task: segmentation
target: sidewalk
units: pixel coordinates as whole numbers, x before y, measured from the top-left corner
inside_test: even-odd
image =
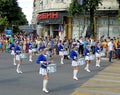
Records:
[[[100,72],[92,78],[85,83],[80,87],[76,89],[75,90],[71,95],[120,95],[120,60],[113,60],[114,63],[113,63],[109,66]]]

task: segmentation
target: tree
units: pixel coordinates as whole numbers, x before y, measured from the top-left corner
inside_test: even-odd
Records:
[[[119,5],[118,16],[118,20],[120,23],[120,0],[117,0],[117,1]]]
[[[120,23],[120,10],[119,8],[118,15],[118,20]]]
[[[6,17],[2,18],[0,18],[0,32],[2,32],[7,26],[8,28],[8,21]]]
[[[71,2],[69,9],[69,13],[74,16],[75,14],[79,14],[80,15],[84,13],[82,12],[89,12],[90,16],[90,28],[91,32],[90,30],[90,35],[86,35],[90,37],[91,36],[95,37],[94,32],[94,16],[95,12],[99,5],[100,4],[103,4],[101,2],[103,1],[101,0],[83,0],[83,1],[82,5],[77,5],[79,4],[78,1],[79,0],[72,0],[72,4]]]
[[[5,17],[6,17],[9,23],[8,22],[10,28],[11,27],[12,29],[12,25],[16,25],[16,26],[28,24],[28,22],[26,18],[26,17],[22,11],[22,10],[18,5],[18,4],[17,0],[0,0],[0,13],[2,18]]]
[[[119,5],[119,10],[120,8],[120,0],[117,0],[117,1]]]

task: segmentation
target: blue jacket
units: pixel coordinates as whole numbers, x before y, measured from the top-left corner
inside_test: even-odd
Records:
[[[73,49],[70,53],[70,58],[73,60],[77,60],[78,56],[77,52],[74,50]]]
[[[45,55],[44,54],[40,54],[37,59],[36,62],[38,64],[42,63],[40,64],[42,65],[39,67],[44,68],[46,69],[48,64],[50,64],[50,61],[49,63]]]
[[[62,44],[58,45],[58,51],[62,51],[64,48]]]
[[[100,48],[97,46],[96,45],[95,52],[98,53],[100,52]]]
[[[89,48],[88,50],[87,47],[84,51],[84,55],[87,56],[90,54]]]
[[[22,49],[21,48],[19,45],[16,45],[14,50],[15,54],[20,54]]]
[[[13,50],[14,50],[15,46],[16,45],[12,43],[11,45],[10,43],[10,49]]]
[[[28,47],[31,51],[32,47],[32,43],[28,43]]]

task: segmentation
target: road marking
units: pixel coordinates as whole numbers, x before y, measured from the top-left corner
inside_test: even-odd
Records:
[[[118,92],[107,91],[95,90],[87,88],[77,88],[76,90],[80,92],[93,93],[93,95],[97,95],[101,94],[106,95],[120,95],[120,93]],[[76,94],[77,95],[82,95],[80,94]],[[72,95],[73,95],[73,94],[72,93]],[[88,93],[88,95],[89,95],[89,94]],[[75,95],[75,94],[74,94],[74,95]]]

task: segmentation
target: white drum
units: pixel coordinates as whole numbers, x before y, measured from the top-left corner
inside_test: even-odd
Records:
[[[48,74],[49,73],[53,73],[57,71],[57,69],[55,68],[57,68],[56,64],[49,64],[47,67]]]
[[[64,55],[68,55],[69,54],[68,51],[64,51]]]
[[[78,58],[78,65],[80,66],[85,64],[85,59],[84,58],[80,58],[79,60]]]
[[[35,48],[32,49],[33,52],[37,52],[37,49]]]
[[[13,49],[11,52],[11,55],[15,55],[15,53]]]
[[[95,60],[95,55],[91,54],[93,55],[90,55],[90,60]]]
[[[105,57],[106,56],[105,52],[102,52],[100,53],[101,57]]]
[[[20,56],[22,59],[26,59],[27,58],[27,54],[25,53],[21,53]]]
[[[46,54],[49,58],[51,55],[52,55],[50,51],[47,51]]]

